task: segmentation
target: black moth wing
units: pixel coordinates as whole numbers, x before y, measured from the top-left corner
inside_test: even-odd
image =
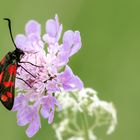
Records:
[[[0,64],[0,75],[1,73],[0,80],[0,99],[3,105],[9,110],[11,110],[13,106],[14,102],[15,86],[15,82],[16,70],[17,64],[16,59],[12,59],[10,56],[11,52],[10,52],[4,57],[6,58],[3,58]]]

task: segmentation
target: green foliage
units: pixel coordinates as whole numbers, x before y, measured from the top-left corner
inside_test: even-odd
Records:
[[[140,66],[139,62],[140,58],[140,20],[139,16],[140,10],[140,1],[138,0],[91,0],[19,0],[0,0],[0,59],[10,50],[15,49],[10,39],[7,24],[2,20],[4,17],[8,17],[12,19],[13,34],[22,33],[25,23],[30,19],[36,19],[43,25],[47,18],[54,17],[55,13],[59,14],[60,20],[65,25],[64,29],[69,29],[80,30],[82,38],[83,46],[79,53],[72,58],[71,64],[73,71],[79,75],[88,87],[92,87],[98,91],[101,98],[105,100],[113,101],[118,111],[118,126],[116,131],[110,136],[102,136],[102,132],[98,131],[103,140],[136,140],[140,139],[139,131],[140,129],[139,121],[140,111],[139,107],[140,89],[139,82],[140,84]],[[28,140],[24,133],[23,129],[16,124],[16,114],[9,112],[1,105],[0,108],[0,123],[1,125],[0,130],[1,134],[0,139],[11,140]],[[47,122],[44,121],[43,128],[32,140],[56,140],[50,131],[51,126],[48,126]]]

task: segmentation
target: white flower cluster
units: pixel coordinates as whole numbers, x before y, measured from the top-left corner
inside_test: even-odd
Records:
[[[97,138],[95,134],[94,135],[95,128],[106,125],[109,125],[107,130],[107,134],[111,134],[114,130],[117,123],[117,116],[116,111],[112,103],[107,102],[99,99],[97,95],[96,91],[90,88],[84,88],[84,89],[80,91],[70,92],[62,92],[61,95],[58,92],[56,95],[63,107],[62,110],[63,110],[59,115],[59,121],[54,124],[53,127],[55,130],[57,139],[60,140],[83,140],[87,139],[92,140],[97,140]]]

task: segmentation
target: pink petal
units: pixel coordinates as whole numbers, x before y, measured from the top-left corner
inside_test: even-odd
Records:
[[[27,35],[31,34],[35,34],[40,35],[41,31],[41,26],[38,22],[34,20],[30,20],[26,25],[25,27],[25,31]]]
[[[54,112],[52,111],[49,115],[48,122],[50,125],[53,121],[54,117]]]
[[[18,35],[17,35],[15,39],[15,43],[17,47],[18,48],[24,51],[26,50],[27,46],[28,44],[29,46],[27,37],[21,34],[20,34]]]
[[[69,30],[65,32],[63,38],[63,43],[70,47],[73,45],[74,41],[74,32],[70,30]]]
[[[51,19],[47,21],[46,26],[46,30],[47,34],[48,34],[53,37],[55,37],[57,32],[57,28],[56,23],[54,20]]]
[[[46,108],[42,107],[41,110],[41,114],[44,118],[48,118],[49,114],[48,110]]]
[[[83,87],[83,83],[78,76],[75,76],[72,71],[70,67],[68,66],[66,66],[65,71],[61,73],[60,74],[58,78],[59,78],[61,83],[62,83],[64,89],[69,91],[70,90],[81,90]]]
[[[32,137],[39,131],[40,127],[41,127],[39,114],[35,113],[37,114],[34,114],[33,118],[34,117],[32,121],[29,125],[29,126],[26,131],[26,133],[28,137]]]
[[[78,52],[82,45],[81,41],[80,32],[78,31],[76,31],[74,37],[74,44],[72,48],[71,47],[71,51],[70,56],[71,56],[77,52]]]

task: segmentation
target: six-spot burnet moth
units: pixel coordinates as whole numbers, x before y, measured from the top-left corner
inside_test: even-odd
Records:
[[[17,48],[17,47],[14,41],[12,34],[11,27],[11,23],[10,19],[6,18],[3,19],[8,21],[8,25],[11,38],[14,45],[16,49],[14,51],[10,52],[7,53],[3,58],[0,63],[0,99],[3,105],[9,110],[11,110],[13,106],[14,102],[15,85],[15,81],[16,75],[17,67],[21,66],[24,70],[30,74],[27,70],[22,67],[19,63],[24,63],[19,61],[21,60],[21,59],[24,54],[24,53],[21,49]],[[27,84],[23,79],[19,78],[19,79],[24,81]],[[23,62],[26,63],[30,63],[28,62]],[[33,76],[32,73],[31,75]]]

